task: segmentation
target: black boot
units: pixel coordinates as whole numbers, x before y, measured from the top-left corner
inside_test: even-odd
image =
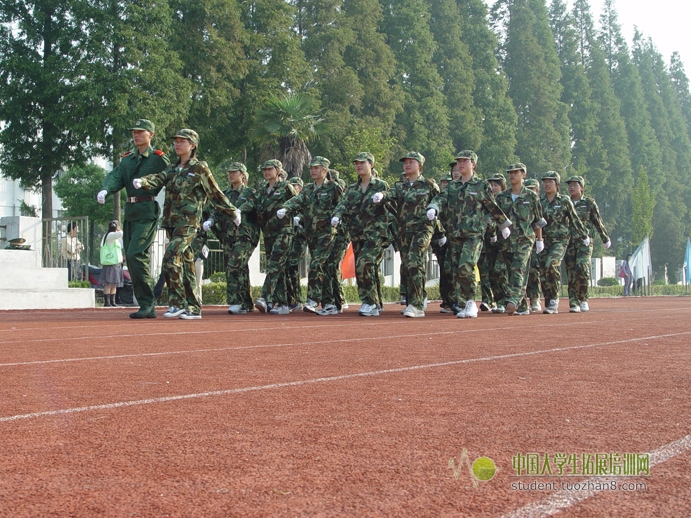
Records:
[[[110,303],[111,307],[118,307],[115,300],[116,296],[116,294],[111,294],[110,297]]]
[[[110,295],[108,294],[104,294],[104,307],[111,307],[110,299]]]

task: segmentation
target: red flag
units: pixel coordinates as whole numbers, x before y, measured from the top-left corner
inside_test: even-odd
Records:
[[[350,242],[343,260],[341,264],[341,271],[343,279],[350,279],[356,277],[355,270],[355,262],[352,244]]]

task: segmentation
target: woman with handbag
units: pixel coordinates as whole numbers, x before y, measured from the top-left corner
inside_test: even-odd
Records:
[[[105,303],[103,307],[116,307],[115,297],[117,288],[123,286],[123,274],[122,270],[123,256],[123,247],[122,238],[123,234],[118,220],[111,220],[108,225],[108,229],[102,239],[100,254],[100,260],[102,267],[99,283],[104,286],[103,291]]]

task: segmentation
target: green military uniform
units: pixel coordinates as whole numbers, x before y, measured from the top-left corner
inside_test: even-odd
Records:
[[[569,197],[557,192],[551,202],[544,193],[540,198],[543,216],[548,224],[543,228],[544,251],[538,255],[540,274],[541,286],[545,299],[545,313],[556,313],[561,289],[561,276],[560,269],[572,231],[582,240],[588,238],[587,231],[575,212],[574,206]],[[556,181],[557,189],[560,182],[559,174],[553,171],[544,174],[542,178]]]
[[[348,232],[346,223],[336,227],[336,233],[334,237],[332,249],[328,262],[334,266],[331,279],[327,279],[326,284],[330,282],[331,288],[331,297],[340,312],[346,304],[344,292],[340,265],[346,253],[350,240],[350,236]],[[333,181],[338,182],[345,193],[347,185],[341,178],[338,171],[331,169],[330,173]]]
[[[547,223],[542,216],[542,210],[538,195],[523,185],[520,193],[514,196],[511,187],[497,194],[495,199],[497,204],[512,222],[511,235],[507,240],[499,236],[500,250],[495,266],[495,270],[500,286],[500,290],[504,295],[505,305],[513,303],[521,313],[528,308],[519,306],[525,297],[530,255],[535,243],[535,229],[543,228]],[[506,172],[517,170],[526,170],[525,165],[518,163],[510,165]]]
[[[301,221],[307,237],[310,254],[310,261],[308,281],[308,293],[307,298],[317,304],[321,303],[323,308],[328,305],[335,305],[335,300],[333,296],[332,280],[336,275],[335,271],[339,266],[329,262],[336,230],[331,224],[332,215],[343,194],[343,189],[339,183],[325,178],[320,186],[315,183],[308,184],[298,195],[284,203],[283,207],[289,213],[302,214]],[[326,158],[317,156],[312,159],[309,167],[322,166],[328,168],[330,162]]]
[[[540,284],[540,273],[538,255],[535,247],[532,248],[529,266],[528,280],[526,287],[526,299],[530,300],[530,307],[531,311],[540,311],[540,299],[542,295]],[[524,181],[524,185],[529,188],[537,187],[539,193],[539,184],[537,180],[533,179],[528,179]],[[519,307],[523,308],[528,305],[528,301],[526,300]]]
[[[401,262],[406,271],[406,294],[408,306],[412,306],[420,311],[424,311],[426,300],[426,270],[427,254],[434,231],[434,223],[428,219],[426,214],[428,205],[439,194],[440,189],[434,180],[425,178],[421,173],[413,183],[407,180],[397,182],[384,193],[384,199],[394,203],[396,208],[396,217],[399,227]],[[404,161],[409,158],[417,160],[422,167],[425,160],[424,156],[416,152],[409,152],[398,161]]]
[[[165,170],[169,163],[168,157],[161,151],[149,147],[144,151],[127,152],[122,158],[119,164],[105,177],[102,187],[109,194],[117,193],[124,188],[128,197],[124,212],[123,237],[127,264],[131,278],[135,297],[140,306],[139,311],[130,316],[134,318],[155,318],[155,298],[151,287],[150,270],[150,249],[155,239],[160,208],[153,195],[158,194],[159,190],[149,191],[133,188],[133,179]],[[145,130],[153,132],[155,128],[152,122],[140,118],[130,130]]]
[[[575,236],[573,230],[566,252],[564,260],[568,283],[568,294],[571,307],[579,307],[585,310],[587,306],[583,307],[583,303],[587,303],[589,298],[588,291],[590,280],[590,265],[593,248],[593,240],[597,231],[603,243],[611,243],[608,235],[597,204],[593,198],[582,197],[573,202],[575,210],[580,219],[585,226],[591,241],[589,246],[585,246],[582,239]],[[577,182],[584,188],[585,180],[580,176],[575,176],[568,179],[566,183]]]
[[[294,225],[290,249],[286,263],[286,278],[287,296],[291,311],[299,308],[299,305],[304,303],[301,286],[300,265],[301,260],[305,257],[307,248],[307,236],[303,224]],[[297,177],[293,177],[288,180],[292,185],[304,188],[304,184],[301,178]],[[302,221],[303,218],[301,213],[295,213],[293,217],[298,217]]]
[[[277,210],[296,194],[292,185],[288,182],[277,179],[272,188],[267,183],[252,193],[240,207],[241,212],[254,215],[262,231],[266,258],[266,277],[262,287],[261,296],[267,305],[288,306],[286,272],[285,267],[289,252],[293,233],[293,221],[289,218],[279,219],[276,214]],[[277,160],[269,160],[263,164],[262,169],[273,167],[282,172],[282,163]]]
[[[191,157],[187,164],[171,164],[164,172],[148,175],[141,178],[141,187],[145,190],[159,190],[165,185],[166,191],[161,227],[166,229],[170,239],[163,258],[163,268],[168,284],[169,308],[182,309],[189,315],[201,315],[201,305],[195,293],[196,281],[194,273],[194,254],[190,246],[201,226],[203,209],[208,199],[219,210],[233,218],[237,216],[237,209],[230,203],[217,184],[206,163]],[[172,138],[185,138],[197,145],[200,139],[195,131],[183,129]]]

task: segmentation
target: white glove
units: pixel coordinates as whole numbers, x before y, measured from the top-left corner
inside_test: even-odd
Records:
[[[213,225],[213,220],[209,219],[203,223],[202,227],[205,232],[208,232],[211,228]]]
[[[490,240],[492,244],[497,242],[497,236],[495,235],[496,236],[492,236]]]
[[[427,212],[427,218],[431,221],[435,219],[436,217],[437,212],[434,208],[430,208]]]
[[[140,178],[134,178],[132,184],[133,182],[133,186],[137,189],[141,189],[142,185],[142,182]]]
[[[536,250],[538,254],[542,252],[544,249],[544,241],[542,240],[537,240],[536,243]]]
[[[285,216],[287,212],[287,210],[283,208],[279,209],[278,209],[276,213],[278,219],[283,219]]]
[[[608,239],[607,242],[605,242],[603,246],[604,246],[605,249],[609,249],[610,248],[612,243],[611,244],[611,240]]]
[[[502,237],[505,239],[508,239],[511,234],[511,232],[509,228],[507,227],[501,230]]]
[[[103,204],[105,203],[105,199],[107,195],[107,191],[105,190],[101,190],[97,195],[97,200],[99,204]]]
[[[238,227],[240,226],[241,222],[241,213],[240,211],[236,211],[236,217],[237,218],[233,219],[233,223]]]
[[[295,227],[299,227],[302,228],[302,226],[300,223],[300,218],[299,216],[295,216],[293,219],[293,224]]]
[[[441,247],[445,245],[447,241],[446,235],[438,240],[438,245]]]
[[[383,193],[379,192],[378,192],[373,195],[372,200],[375,203],[380,203],[382,200],[384,196]]]
[[[331,220],[331,224],[333,227],[337,227],[339,225],[340,221],[340,219],[339,218],[334,216]]]
[[[587,238],[583,240],[583,242],[584,246],[588,247],[590,244],[590,239],[588,236]]]

